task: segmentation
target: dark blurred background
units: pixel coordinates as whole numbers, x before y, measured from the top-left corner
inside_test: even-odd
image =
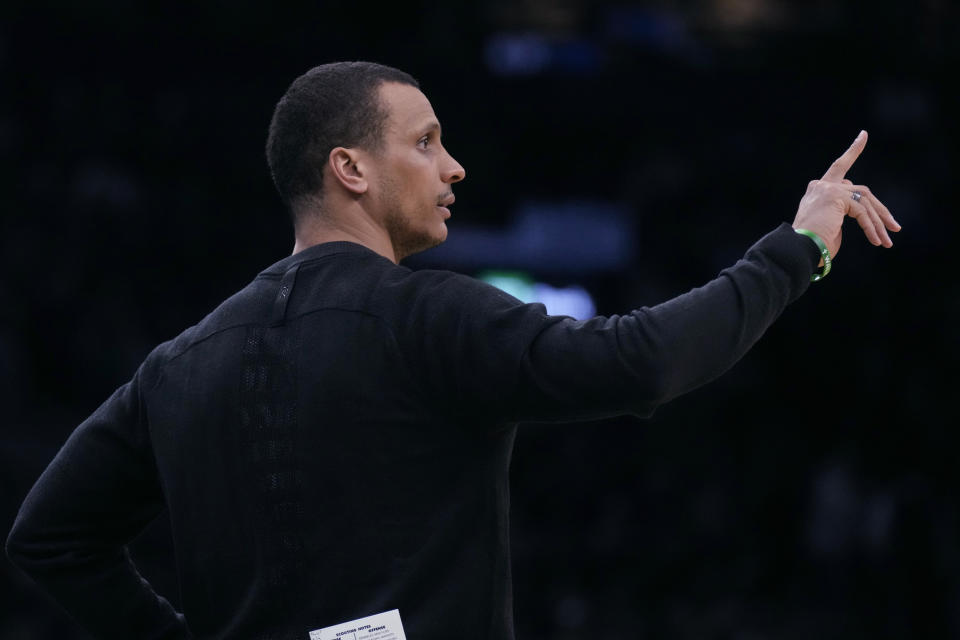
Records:
[[[791,220],[809,179],[818,178],[863,127],[871,139],[849,178],[870,185],[904,226],[891,250],[873,248],[850,220],[832,274],[790,307],[759,344],[723,378],[663,407],[650,419],[522,428],[512,466],[516,620],[519,638],[960,638],[960,530],[955,429],[960,295],[952,253],[956,223],[958,5],[948,0],[883,1],[689,0],[674,2],[487,0],[480,2],[305,3],[31,2],[6,0],[0,9],[0,396],[4,416],[0,441],[0,533],[5,537],[23,497],[72,429],[132,374],[151,347],[177,334],[292,249],[292,232],[269,178],[262,151],[273,106],[294,78],[317,63],[362,58],[404,68],[418,78],[443,123],[445,144],[469,173],[457,191],[448,244],[409,261],[412,267],[441,266],[480,276],[494,269],[533,298],[547,296],[607,315],[662,301],[709,280],[777,224]],[[67,617],[4,559],[0,563],[0,638],[84,638]],[[142,571],[173,603],[178,601],[168,530],[161,517],[132,546]]]

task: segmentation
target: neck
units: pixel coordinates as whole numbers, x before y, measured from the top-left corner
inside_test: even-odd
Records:
[[[387,231],[377,224],[360,209],[340,215],[330,215],[310,213],[301,216],[295,230],[295,243],[293,254],[319,244],[337,241],[347,241],[362,245],[396,263],[398,262],[395,251]]]

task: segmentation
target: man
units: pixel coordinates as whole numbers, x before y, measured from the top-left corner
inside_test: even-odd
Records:
[[[840,248],[842,219],[854,216],[873,245],[892,246],[887,232],[900,226],[869,190],[843,177],[866,143],[864,131],[821,179],[810,182],[792,225],[781,224],[711,283],[658,306],[585,322],[546,315],[541,304],[526,305],[485,284],[446,271],[412,271],[396,264],[404,257],[445,241],[454,185],[466,172],[442,146],[440,123],[413,78],[395,69],[367,63],[338,63],[316,67],[295,81],[276,107],[266,151],[275,183],[295,222],[295,252],[270,267],[198,324],[152,352],[132,378],[76,429],[26,499],[7,543],[7,554],[96,636],[124,638],[305,638],[315,630],[396,609],[409,638],[513,638],[508,531],[508,467],[517,421],[589,419],[624,414],[647,416],[660,404],[718,376],[741,357],[789,303],[805,291]],[[184,611],[179,614],[138,575],[124,546],[165,506],[169,509]]]

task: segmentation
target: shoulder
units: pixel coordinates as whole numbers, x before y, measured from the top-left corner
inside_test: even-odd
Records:
[[[194,347],[226,331],[251,324],[262,323],[272,301],[269,291],[275,288],[280,276],[262,273],[246,286],[223,301],[197,323],[185,329],[174,337],[156,346],[148,355],[138,371],[142,382],[148,388],[152,387],[158,379],[164,367],[171,362],[190,352]]]
[[[380,311],[401,342],[416,345],[416,349],[424,349],[430,344],[462,354],[464,342],[479,345],[526,343],[543,328],[560,319],[549,317],[542,303],[525,303],[500,289],[480,280],[465,275],[443,270],[408,271],[397,273],[382,284],[378,302],[383,305]]]
[[[444,307],[474,309],[500,309],[520,306],[524,303],[500,289],[478,279],[451,271],[427,269],[414,271],[401,267],[382,282],[386,290],[394,291],[410,302],[431,307]]]

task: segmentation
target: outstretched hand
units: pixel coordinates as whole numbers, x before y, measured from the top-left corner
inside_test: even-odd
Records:
[[[869,241],[876,246],[892,247],[889,231],[897,232],[902,228],[887,208],[865,185],[857,185],[844,177],[867,144],[867,132],[862,130],[848,150],[835,160],[821,179],[811,181],[801,201],[792,226],[812,231],[823,239],[832,257],[836,256],[841,244],[843,219],[848,215],[856,220]]]

